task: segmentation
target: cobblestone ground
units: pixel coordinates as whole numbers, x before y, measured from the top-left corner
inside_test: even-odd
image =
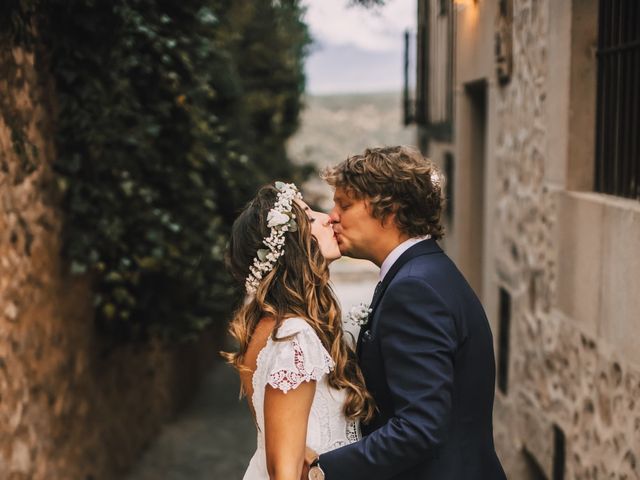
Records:
[[[125,480],[240,480],[255,448],[255,428],[246,404],[237,400],[239,384],[236,374],[229,366],[218,363],[205,378],[198,394],[190,406],[172,422],[165,426],[156,440],[147,450]],[[332,264],[332,276],[336,292],[345,312],[358,303],[370,301],[377,278],[377,269],[370,263],[344,259]],[[349,327],[355,337],[358,333],[353,327]]]
[[[190,406],[176,419],[164,427],[159,436],[147,451],[126,480],[213,480],[222,479],[231,480],[240,479],[255,446],[255,428],[245,404],[238,401],[238,379],[233,369],[219,362],[205,378],[198,394]]]

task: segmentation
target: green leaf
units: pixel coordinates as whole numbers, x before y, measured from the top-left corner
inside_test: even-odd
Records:
[[[110,272],[105,276],[105,280],[110,283],[119,283],[123,281],[123,278],[121,274],[117,272],[113,271],[111,272]]]
[[[82,274],[86,273],[87,269],[87,266],[74,260],[74,261],[71,262],[71,266],[70,269],[72,274]]]
[[[146,270],[152,270],[158,267],[159,263],[157,259],[152,257],[146,257],[138,259],[137,258],[137,262],[140,267]]]
[[[103,306],[102,311],[103,315],[108,319],[113,319],[116,313],[116,309],[115,305],[111,303],[108,303]]]

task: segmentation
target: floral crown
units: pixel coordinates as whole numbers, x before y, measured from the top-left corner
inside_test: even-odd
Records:
[[[263,240],[264,248],[258,250],[252,264],[249,268],[250,272],[245,281],[245,289],[248,294],[255,294],[261,279],[274,268],[277,261],[284,253],[285,232],[297,232],[296,217],[292,210],[292,204],[295,199],[302,199],[302,196],[294,183],[275,182],[275,187],[278,191],[276,202],[267,215],[267,225],[270,229],[270,235]]]

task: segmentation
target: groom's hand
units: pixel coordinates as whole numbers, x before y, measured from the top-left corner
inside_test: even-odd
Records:
[[[305,450],[305,455],[303,467],[302,471],[301,480],[308,480],[309,469],[311,464],[319,455],[312,449],[307,446]]]

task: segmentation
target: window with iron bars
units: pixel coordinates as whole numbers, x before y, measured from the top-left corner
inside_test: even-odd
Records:
[[[408,69],[410,64],[409,56],[413,39],[408,34],[405,38],[405,92],[404,99],[405,125],[414,122],[424,127],[431,138],[449,142],[452,138],[453,126],[453,80],[454,58],[454,12],[452,0],[418,0],[418,28],[415,41],[416,63],[415,101],[411,98]]]
[[[595,191],[640,200],[640,2],[636,0],[600,0],[599,7],[597,113],[595,184]]]

